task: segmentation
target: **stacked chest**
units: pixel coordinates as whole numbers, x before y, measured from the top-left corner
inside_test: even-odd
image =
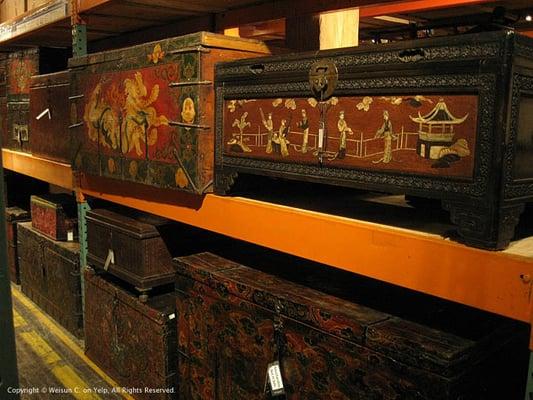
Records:
[[[5,82],[5,109],[7,117],[3,131],[3,138],[2,147],[27,152],[32,152],[30,129],[30,95],[33,76],[59,70],[65,68],[68,55],[67,51],[61,49],[33,48],[26,50],[10,53],[6,62],[5,73],[6,77]]]
[[[480,34],[423,40],[243,61],[222,64],[217,67],[217,111],[221,116],[217,128],[216,187],[221,193],[228,189],[238,173],[257,174],[440,199],[448,209],[463,241],[473,246],[500,249],[508,245],[525,202],[533,198],[533,170],[531,166],[531,122],[533,76],[531,39],[506,32],[492,32]]]
[[[71,88],[70,127],[77,139],[74,151],[74,168],[85,173],[146,184],[158,187],[176,189],[197,193],[210,192],[213,178],[214,114],[213,70],[215,62],[246,57],[267,52],[265,46],[261,42],[226,37],[204,32],[119,50],[96,54],[71,60],[72,75]]]
[[[24,293],[58,322],[78,338],[83,336],[83,319],[81,293],[79,244],[74,242],[59,242],[49,238],[32,228],[30,222],[18,223],[18,247],[21,288]]]
[[[7,243],[8,266],[10,274],[10,280],[17,284],[20,284],[20,278],[18,254],[17,243],[17,226],[19,222],[30,221],[30,215],[27,211],[17,207],[8,207],[6,210]]]
[[[147,303],[140,302],[134,294],[122,288],[111,278],[97,275],[91,271],[85,273],[85,336],[86,354],[101,368],[122,386],[142,389],[142,394],[135,394],[135,398],[144,399],[175,399],[177,394],[176,360],[177,356],[176,345],[175,303],[173,294],[167,294],[151,297]]]
[[[181,397],[193,399],[216,398],[233,400],[264,398],[267,368],[274,362],[279,362],[286,395],[290,399],[334,398],[339,399],[466,399],[495,398],[512,390],[511,383],[496,394],[489,385],[484,386],[481,382],[491,382],[484,374],[504,374],[507,367],[494,368],[501,360],[501,354],[520,347],[506,345],[518,336],[504,321],[490,321],[489,317],[464,319],[483,327],[475,334],[463,335],[444,329],[446,315],[431,327],[369,308],[250,269],[207,253],[178,259],[177,296],[180,389]],[[437,308],[425,312],[434,316],[441,311]],[[450,326],[460,325],[459,318],[452,322]]]

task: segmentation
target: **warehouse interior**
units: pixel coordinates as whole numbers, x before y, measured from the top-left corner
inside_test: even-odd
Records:
[[[291,399],[446,400],[529,399],[533,394],[533,299],[533,5],[530,0],[203,0],[4,0],[0,2],[0,215],[0,399]]]

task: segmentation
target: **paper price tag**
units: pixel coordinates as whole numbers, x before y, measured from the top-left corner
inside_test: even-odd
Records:
[[[175,313],[173,313],[169,315],[168,318],[170,320],[176,319],[174,318],[176,317]]]
[[[284,388],[283,380],[281,374],[280,365],[278,361],[272,363],[268,365],[267,373],[270,390],[272,396],[276,396],[281,395],[285,393]]]
[[[108,255],[105,262],[104,266],[104,270],[107,271],[109,267],[110,264],[114,264],[115,263],[114,258],[114,254],[113,250],[109,249],[108,251]]]
[[[68,242],[74,241],[74,232],[72,231],[68,231],[67,234],[67,241],[70,241]]]
[[[323,148],[324,134],[324,130],[323,128],[319,128],[318,146],[320,149]]]

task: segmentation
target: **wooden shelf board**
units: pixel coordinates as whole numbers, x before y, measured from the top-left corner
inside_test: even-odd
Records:
[[[237,197],[222,197],[214,195],[199,197],[172,191],[155,189],[141,185],[128,184],[101,178],[82,176],[80,182],[83,194],[142,210],[188,224],[373,278],[526,322],[531,321],[531,282],[521,278],[527,275],[533,278],[533,251],[513,253],[514,246],[503,252],[492,252],[472,248],[444,239],[439,236],[336,216]]]
[[[63,188],[73,190],[73,175],[70,165],[35,157],[29,154],[6,149],[2,149],[2,160],[4,168],[19,173],[59,186]]]

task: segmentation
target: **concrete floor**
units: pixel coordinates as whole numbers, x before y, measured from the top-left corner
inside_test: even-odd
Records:
[[[83,350],[83,343],[76,339],[44,313],[30,300],[24,296],[17,286],[12,285],[14,317],[19,377],[22,399],[40,400],[53,399],[79,399],[83,400],[112,399],[134,399],[126,393],[121,393],[119,386],[85,356]]]

